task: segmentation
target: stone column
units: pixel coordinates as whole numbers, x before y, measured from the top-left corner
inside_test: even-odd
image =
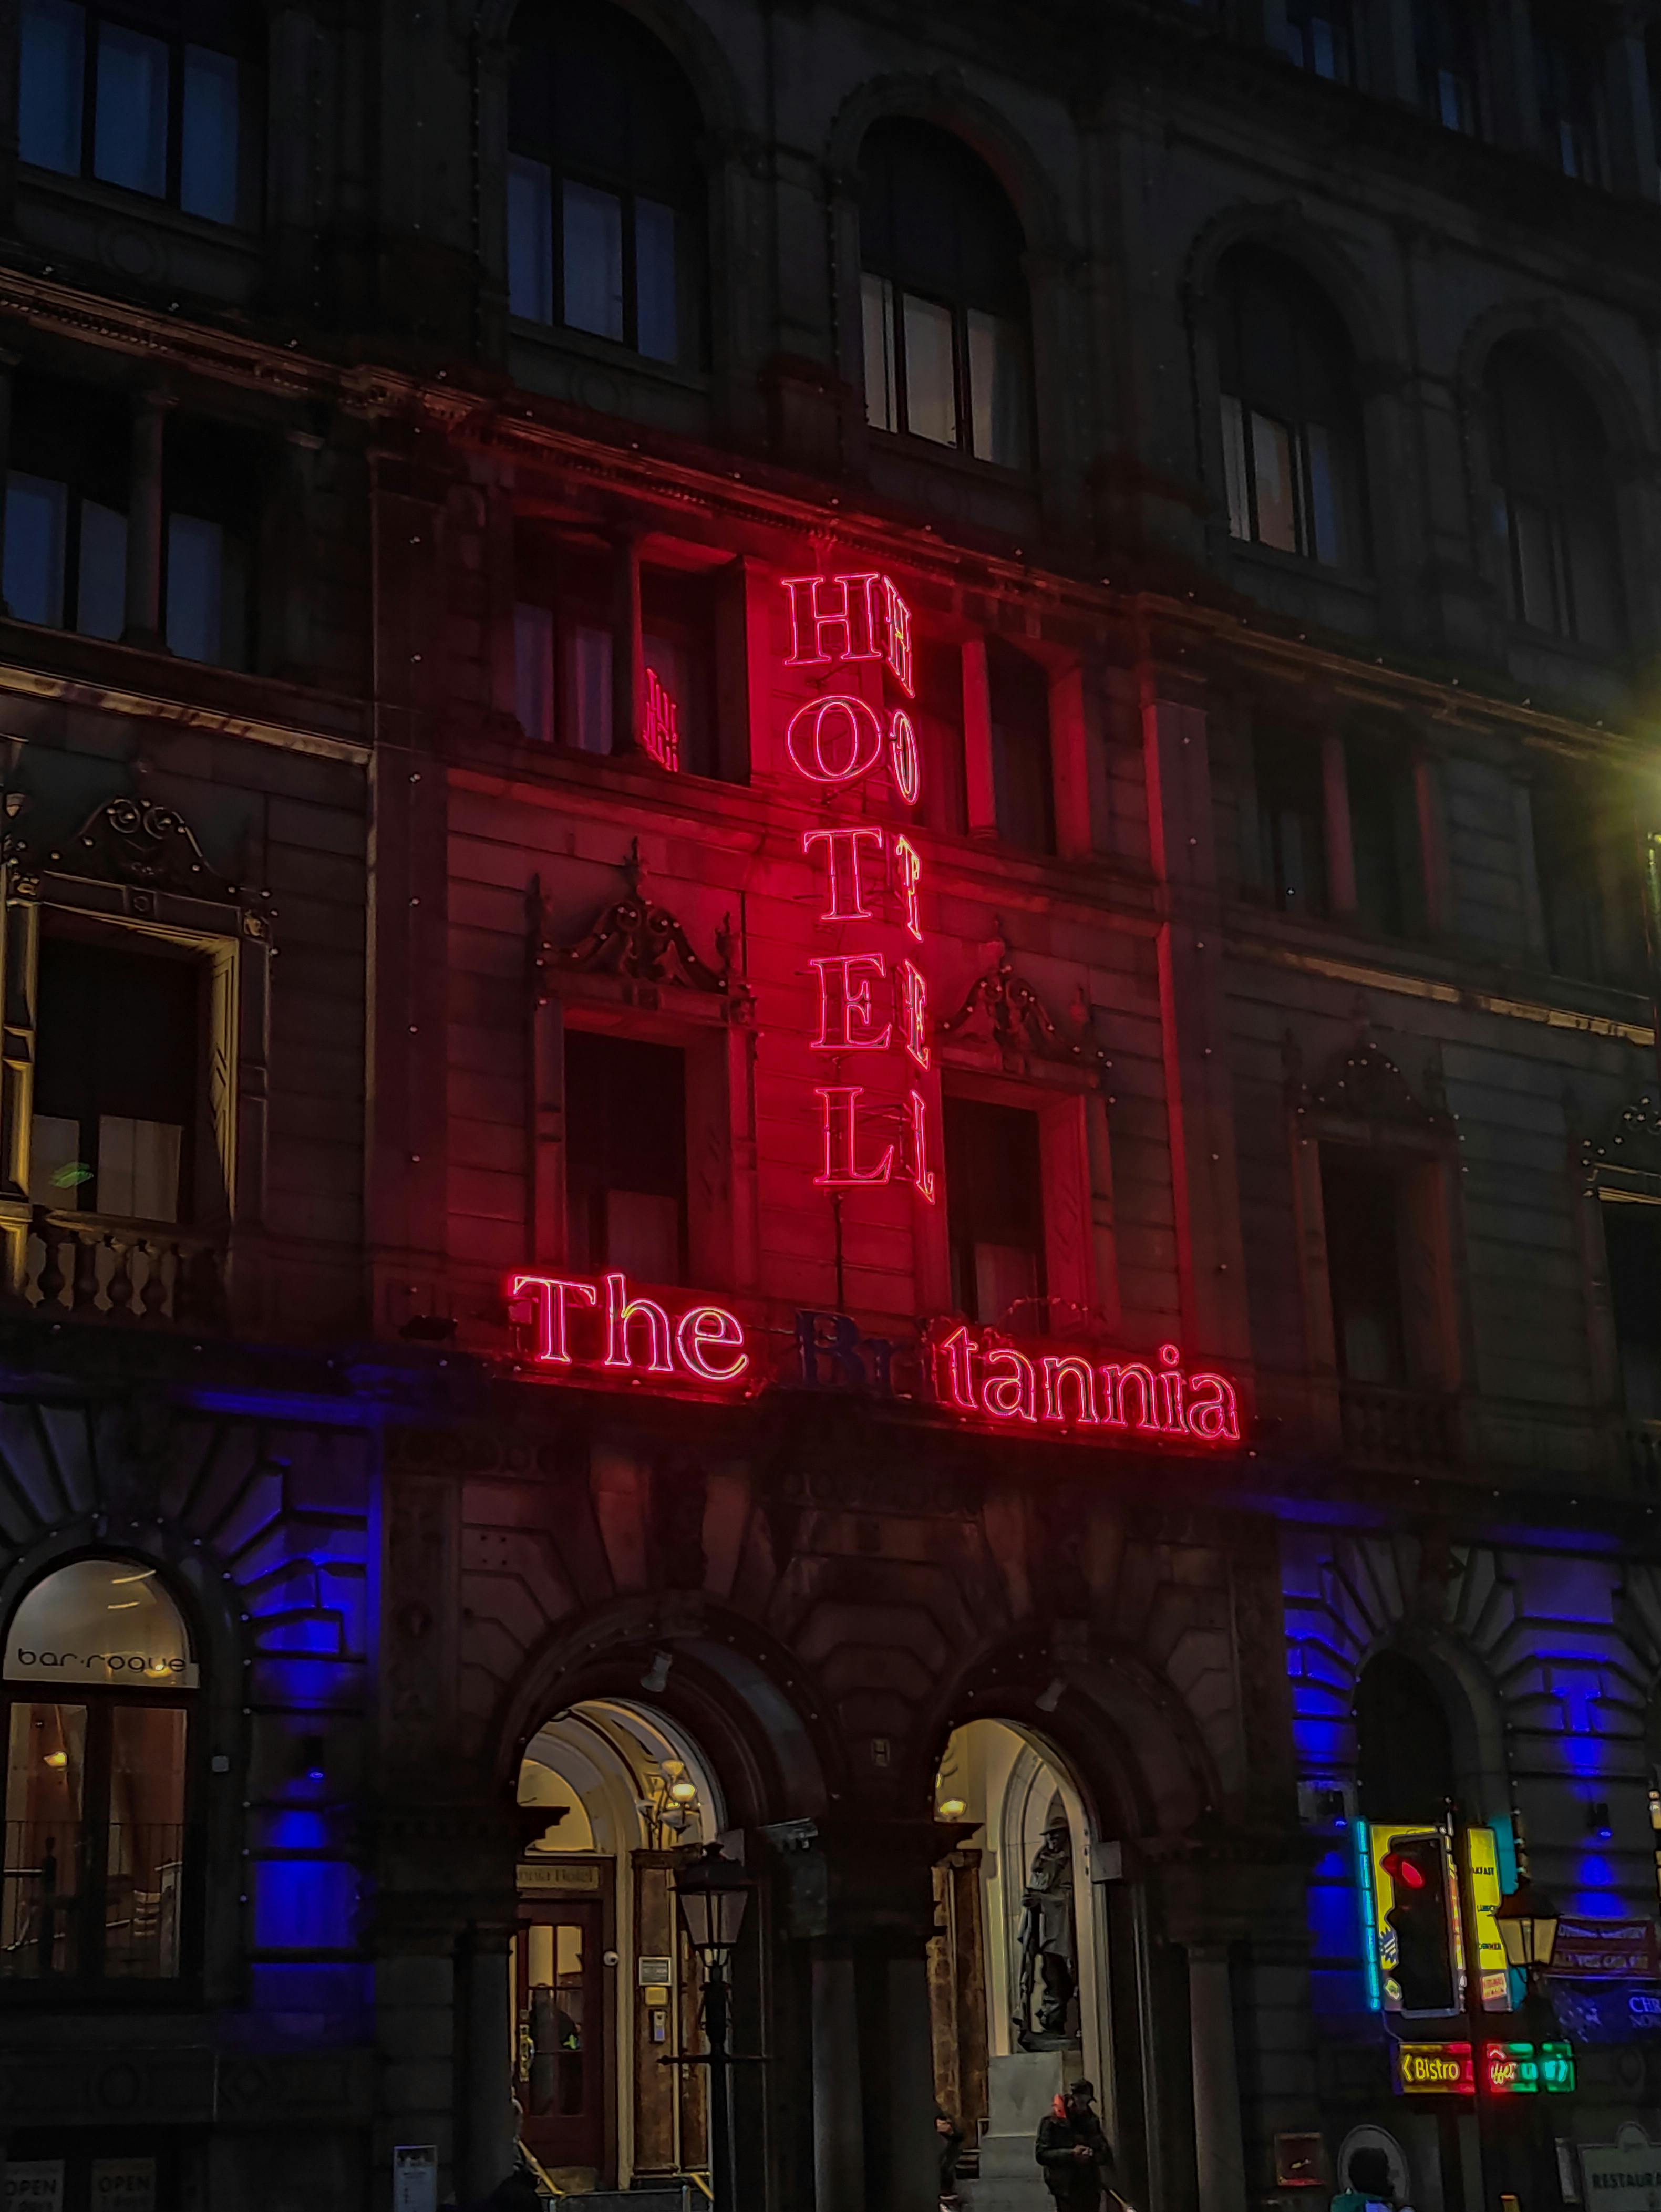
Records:
[[[288,516],[284,538],[284,568],[282,599],[282,670],[289,681],[312,683],[317,680],[312,626],[313,594],[318,584],[310,554],[317,455],[326,441],[316,433],[294,428],[288,432],[286,443]]]
[[[612,752],[625,759],[641,752],[644,724],[644,669],[639,551],[642,531],[631,521],[618,527],[613,536],[612,669]]]
[[[512,2105],[513,2054],[510,2021],[510,1936],[504,1928],[475,1927],[465,1954],[462,1985],[466,2006],[465,2153],[466,2196],[481,2201],[513,2172],[516,2162],[516,2127]]]
[[[886,1960],[886,1978],[889,2203],[890,2212],[936,2212],[940,2194],[938,2142],[932,2125],[935,2105],[931,2027],[926,1961],[921,1949]]]
[[[13,373],[19,365],[20,356],[9,349],[0,348],[0,580],[3,580],[7,489],[11,454],[11,428]],[[3,597],[3,584],[0,580],[0,617],[11,612]]]
[[[991,836],[996,834],[997,822],[987,650],[983,637],[975,636],[961,647],[963,681],[963,722],[965,769],[966,823],[970,835]]]
[[[1232,2004],[1227,1950],[1224,1945],[1197,1944],[1188,1947],[1195,2130],[1199,2203],[1204,2212],[1246,2212],[1247,2191]]]
[[[1335,918],[1354,918],[1358,902],[1344,743],[1341,735],[1329,732],[1323,739],[1323,781],[1329,906]]]
[[[854,1962],[850,1957],[836,1951],[815,1954],[811,1965],[814,2180],[816,2212],[835,2212],[835,2208],[862,2203],[865,2192],[864,2144],[859,2040]]]
[[[166,414],[174,403],[169,394],[154,389],[140,392],[134,404],[126,545],[125,606],[122,642],[153,649],[160,649],[164,514],[164,430]]]

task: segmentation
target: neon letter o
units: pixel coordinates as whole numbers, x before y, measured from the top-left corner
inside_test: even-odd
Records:
[[[838,696],[810,702],[797,711],[787,727],[787,746],[791,761],[800,774],[816,782],[834,785],[849,783],[869,772],[880,758],[883,748],[882,729],[875,712],[859,698]]]
[[[889,739],[890,764],[897,793],[904,803],[913,805],[919,797],[920,785],[918,751],[913,725],[904,710],[896,710],[892,715]]]

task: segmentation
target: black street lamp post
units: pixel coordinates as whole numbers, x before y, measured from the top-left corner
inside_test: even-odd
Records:
[[[1544,1980],[1555,1951],[1560,1914],[1555,1903],[1536,1888],[1525,1873],[1520,1873],[1517,1887],[1494,1907],[1493,1919],[1509,1966],[1524,1973],[1526,1985],[1522,2019],[1535,2054],[1536,2087],[1533,2107],[1536,2138],[1536,2186],[1541,2207],[1561,2204],[1561,2186],[1557,2168],[1555,2111],[1547,2086],[1545,2045],[1560,2039],[1561,2031]]]
[[[738,2212],[733,2161],[733,2130],[728,1968],[743,1923],[751,1882],[740,1866],[726,1857],[718,1844],[710,1844],[694,1856],[677,1863],[673,1873],[674,1887],[688,1938],[703,1968],[703,2023],[709,2048],[712,2212]]]

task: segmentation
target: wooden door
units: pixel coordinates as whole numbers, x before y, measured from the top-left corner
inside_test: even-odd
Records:
[[[557,1899],[522,1905],[515,1954],[515,2093],[522,2110],[522,2139],[544,2166],[590,2168],[599,2174],[605,2166],[609,2082],[601,1903],[597,1899]]]

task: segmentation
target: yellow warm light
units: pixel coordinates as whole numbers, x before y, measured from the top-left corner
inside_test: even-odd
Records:
[[[689,1779],[682,1779],[671,1784],[668,1794],[671,1799],[679,1804],[689,1805],[696,1802],[697,1796],[697,1785]]]
[[[939,1817],[949,1820],[958,1820],[964,1817],[967,1810],[966,1802],[959,1798],[952,1797],[940,1801],[937,1809]]]
[[[46,1754],[45,1764],[50,1768],[59,1770],[66,1768],[69,1762],[67,1753],[60,1750]]]

